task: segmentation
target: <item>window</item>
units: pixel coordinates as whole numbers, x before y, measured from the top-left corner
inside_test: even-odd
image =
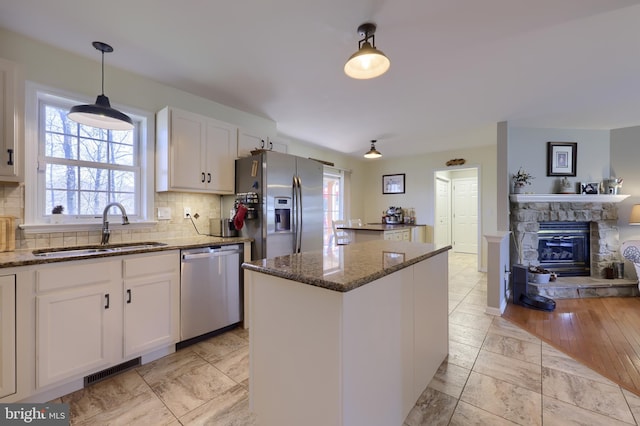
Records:
[[[54,90],[27,83],[27,122],[35,124],[27,129],[25,149],[26,164],[36,164],[33,168],[26,167],[25,180],[25,214],[26,230],[30,225],[49,224],[52,207],[60,205],[64,207],[65,225],[95,223],[100,222],[104,207],[111,202],[119,202],[124,206],[131,221],[144,221],[151,216],[153,205],[153,144],[148,144],[147,140],[153,141],[153,115],[143,112],[133,113],[124,111],[133,118],[135,128],[130,131],[118,131],[95,128],[79,124],[67,118],[67,113],[73,105],[94,102],[83,98],[58,93]]]
[[[346,200],[346,187],[349,180],[345,178],[349,175],[345,171],[328,167],[324,167],[323,189],[324,209],[323,232],[323,244],[325,248],[332,246],[332,240],[333,234],[332,221],[345,218],[348,212]]]
[[[41,202],[37,205],[40,214],[48,214],[55,205],[63,205],[67,214],[79,218],[94,217],[102,214],[105,205],[114,201],[120,202],[125,208],[130,216],[137,217],[139,210],[140,161],[138,152],[139,140],[137,127],[130,131],[114,131],[85,126],[66,118],[70,107],[45,100],[40,100],[39,172],[38,187],[43,189]]]

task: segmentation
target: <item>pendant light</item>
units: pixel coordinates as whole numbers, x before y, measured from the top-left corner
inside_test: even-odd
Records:
[[[372,140],[371,142],[371,146],[370,150],[366,153],[364,155],[365,158],[378,158],[382,156],[382,154],[378,151],[376,150],[375,146],[376,140]]]
[[[344,72],[350,77],[357,79],[368,79],[377,77],[385,73],[390,68],[390,61],[381,50],[376,49],[375,44],[375,38],[374,34],[376,29],[376,25],[372,23],[364,23],[358,27],[358,33],[364,38],[359,41],[359,50],[351,56],[344,67]],[[368,43],[370,38],[373,43]]]
[[[108,44],[94,40],[92,44],[96,49],[102,52],[102,93],[98,95],[95,103],[91,104],[79,105],[73,106],[67,116],[70,119],[81,124],[93,127],[115,130],[130,130],[134,128],[133,122],[131,118],[125,114],[111,107],[108,97],[104,95],[104,52],[108,53],[113,52],[113,48]]]

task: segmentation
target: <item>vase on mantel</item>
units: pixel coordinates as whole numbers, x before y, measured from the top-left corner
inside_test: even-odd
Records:
[[[513,192],[515,194],[520,194],[524,193],[524,187],[519,185],[514,185]]]

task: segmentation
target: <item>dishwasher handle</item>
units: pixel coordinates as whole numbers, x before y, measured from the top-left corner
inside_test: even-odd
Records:
[[[191,260],[196,259],[216,257],[228,255],[238,253],[240,253],[241,250],[237,248],[231,249],[221,249],[217,248],[215,249],[211,249],[208,251],[196,253],[182,253],[182,260]]]

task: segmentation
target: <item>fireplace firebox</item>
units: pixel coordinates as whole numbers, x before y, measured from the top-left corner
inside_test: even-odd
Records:
[[[590,276],[590,222],[570,222],[556,221],[554,222],[540,222],[538,234],[538,260],[541,267],[556,273],[560,276]]]

